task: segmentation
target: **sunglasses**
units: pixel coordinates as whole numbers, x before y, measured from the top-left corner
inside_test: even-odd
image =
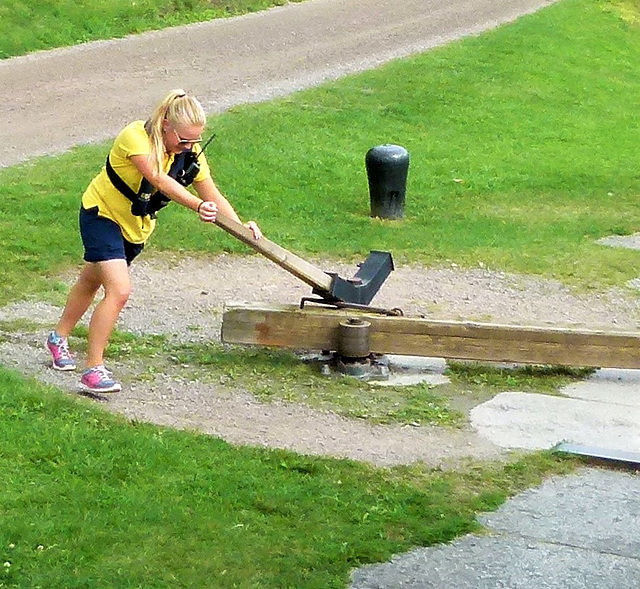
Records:
[[[179,145],[187,145],[200,144],[202,141],[202,137],[201,137],[194,139],[189,139],[183,138],[178,134],[176,130],[172,128],[172,130],[177,138],[178,140]]]

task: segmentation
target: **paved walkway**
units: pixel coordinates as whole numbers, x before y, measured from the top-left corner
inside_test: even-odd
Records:
[[[637,589],[640,585],[640,541],[638,535],[640,524],[640,475],[591,469],[572,476],[550,479],[539,488],[526,491],[505,504],[497,512],[481,516],[480,521],[488,530],[488,534],[464,536],[449,544],[420,549],[395,557],[388,563],[363,567],[353,573],[351,589]]]
[[[394,557],[389,563],[367,566],[353,572],[351,589],[637,589],[640,585],[640,471],[610,471],[592,468],[568,477],[557,477],[508,501],[496,512],[479,516],[488,533],[482,535],[466,535],[449,544],[419,549]],[[483,437],[502,448],[537,450],[552,448],[563,441],[576,448],[597,448],[600,455],[629,455],[640,461],[640,370],[601,369],[585,381],[566,386],[558,396],[513,392],[502,393],[471,410],[471,423]]]
[[[605,451],[633,453],[640,462],[640,370],[600,369],[590,378],[563,388],[560,396],[518,392],[502,392],[492,399],[474,408],[471,413],[471,422],[477,431],[499,447],[536,450],[551,448],[562,442],[581,446],[596,447]]]

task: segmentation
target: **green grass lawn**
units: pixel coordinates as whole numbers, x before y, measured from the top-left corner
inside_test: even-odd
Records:
[[[477,466],[465,472],[432,472],[419,466],[380,470],[350,461],[298,456],[290,452],[234,447],[210,436],[145,425],[106,413],[92,403],[75,399],[0,368],[0,588],[138,588],[151,589],[207,587],[225,588],[324,589],[345,587],[351,567],[386,559],[413,546],[445,542],[461,534],[481,529],[474,519],[476,512],[495,509],[508,495],[540,482],[545,475],[572,471],[577,461],[546,454],[535,455],[511,464]]]
[[[0,59],[26,54],[34,51],[74,45],[83,42],[121,37],[141,32],[253,12],[301,0],[227,0],[223,2],[216,0],[111,0],[107,2],[98,0],[42,0],[26,2],[22,0],[0,0]]]

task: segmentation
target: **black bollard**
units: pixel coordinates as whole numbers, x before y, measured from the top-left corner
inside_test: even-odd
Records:
[[[410,159],[407,150],[400,146],[391,144],[386,144],[371,148],[367,153],[365,159],[369,188],[371,212],[371,216],[386,219],[403,219],[406,193],[406,184]]]

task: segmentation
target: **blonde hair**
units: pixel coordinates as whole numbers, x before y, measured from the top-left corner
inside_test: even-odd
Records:
[[[206,115],[201,104],[196,98],[189,95],[183,90],[175,89],[170,92],[156,107],[151,117],[147,123],[147,129],[151,145],[150,159],[156,172],[162,171],[165,157],[165,147],[163,139],[163,121],[166,120],[173,126],[199,125],[204,126],[206,122]]]

